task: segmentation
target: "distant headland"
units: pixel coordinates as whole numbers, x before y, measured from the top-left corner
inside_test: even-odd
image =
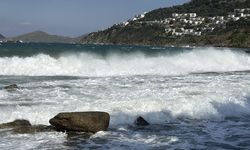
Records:
[[[25,43],[29,42],[36,43],[79,43],[80,41],[84,36],[84,35],[77,37],[74,38],[70,37],[56,35],[52,35],[42,31],[36,31],[32,32],[21,35],[14,37],[5,37],[0,35],[0,41],[3,42],[16,42],[21,43],[25,42]]]

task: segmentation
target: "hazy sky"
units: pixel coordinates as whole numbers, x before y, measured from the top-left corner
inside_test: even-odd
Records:
[[[77,36],[94,31],[100,30],[110,26],[116,23],[127,20],[137,14],[157,8],[170,6],[174,5],[181,4],[188,0],[0,0],[0,33],[6,36],[14,36],[33,31],[37,30],[41,30],[53,34],[63,35],[70,36]]]

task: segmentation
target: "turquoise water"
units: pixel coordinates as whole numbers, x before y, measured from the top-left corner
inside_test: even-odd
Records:
[[[244,50],[223,48],[177,48],[142,46],[85,45],[69,44],[37,44],[31,43],[27,44],[3,43],[0,47],[0,87],[15,83],[20,87],[17,91],[0,90],[0,124],[20,118],[27,119],[33,124],[49,124],[48,120],[60,112],[71,111],[105,111],[111,114],[111,121],[108,131],[99,132],[87,139],[83,136],[68,137],[65,133],[50,132],[31,134],[13,134],[8,130],[0,130],[0,149],[81,149],[85,148],[94,149],[249,149],[250,113],[249,97],[250,93],[250,57]],[[143,116],[151,125],[147,127],[136,127],[133,123],[137,116]]]

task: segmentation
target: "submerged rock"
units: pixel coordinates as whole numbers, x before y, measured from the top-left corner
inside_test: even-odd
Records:
[[[139,116],[135,121],[135,125],[142,126],[146,126],[150,124],[143,118],[144,117]]]
[[[18,120],[13,120],[15,121],[11,122],[0,124],[0,129],[7,128],[11,128],[26,127],[30,127],[31,125],[29,121],[28,120],[16,119]]]
[[[55,127],[51,126],[41,125],[35,125],[33,126],[26,126],[20,127],[13,129],[13,132],[16,134],[31,134],[39,132],[49,132],[56,131]]]
[[[60,113],[53,118],[49,120],[50,124],[54,126],[55,126],[56,129],[60,131],[72,131],[87,132],[96,133],[96,132],[105,130],[108,128],[110,119],[110,115],[108,113],[104,112],[67,112],[65,113]]]
[[[68,132],[67,133],[67,139],[74,139],[78,138],[79,140],[79,138],[84,139],[88,139],[94,134],[89,132],[88,133],[86,132],[80,132],[70,131]]]
[[[9,85],[5,87],[4,88],[4,89],[9,90],[15,90],[19,87],[15,84],[10,84],[12,85]]]

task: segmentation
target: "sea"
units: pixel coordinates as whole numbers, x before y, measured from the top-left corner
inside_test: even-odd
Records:
[[[15,134],[9,129],[0,129],[0,150],[32,150],[36,149],[49,150],[103,149],[126,150],[130,149],[149,150],[184,149],[250,149],[250,54],[246,53],[247,49],[203,47],[192,48],[188,47],[169,47],[126,45],[64,44],[18,43],[1,43],[0,48],[0,123],[4,123],[19,119],[27,119],[34,125],[42,124],[49,125],[49,119],[61,112],[104,111],[109,113],[111,118],[109,127],[107,131],[101,131],[88,137],[80,135],[72,137],[63,132],[40,132],[29,134]],[[140,115],[151,124],[148,126],[137,126],[133,123]],[[19,88],[12,91],[8,91],[2,88],[11,84],[17,84]]]

